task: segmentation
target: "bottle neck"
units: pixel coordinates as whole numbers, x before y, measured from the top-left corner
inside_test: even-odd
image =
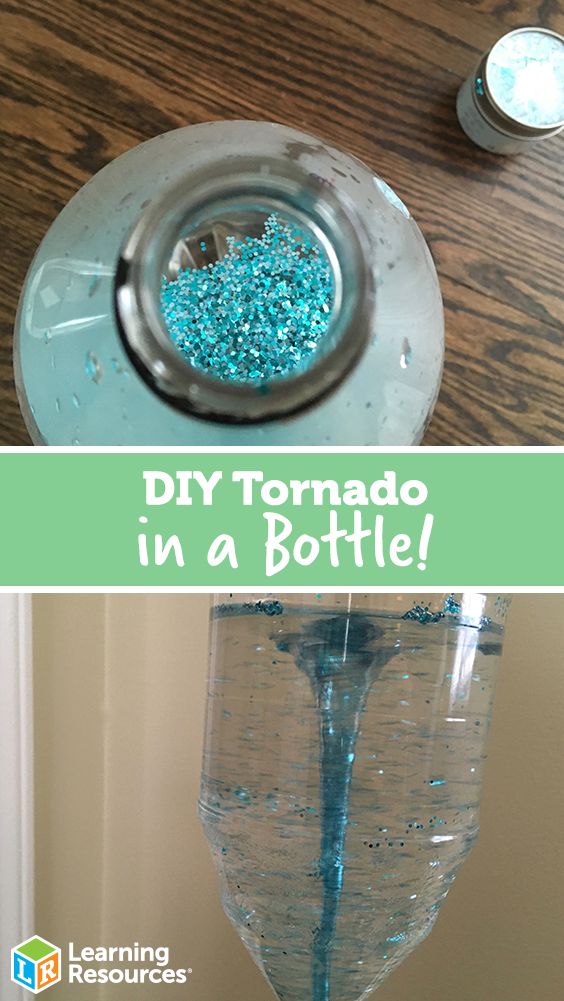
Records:
[[[122,249],[115,277],[115,308],[118,327],[126,351],[142,378],[157,395],[179,410],[204,419],[230,423],[258,423],[287,417],[313,405],[334,390],[361,358],[372,334],[375,297],[369,238],[352,202],[320,179],[290,161],[238,157],[186,175],[181,182],[155,199],[135,224]],[[278,214],[308,236],[324,256],[332,272],[333,300],[328,326],[307,365],[288,374],[257,383],[220,380],[189,363],[172,340],[161,309],[162,279],[174,280],[183,269],[198,266],[196,252],[202,233],[253,232],[271,215]]]

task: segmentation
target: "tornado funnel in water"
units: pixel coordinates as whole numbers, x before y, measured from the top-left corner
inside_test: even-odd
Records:
[[[433,596],[421,604],[403,595],[284,595],[217,604],[212,615],[212,656],[200,806],[201,818],[220,873],[224,908],[281,1001],[356,1001],[379,984],[429,932],[450,885],[476,837],[483,758],[507,601],[501,597],[470,594]]]

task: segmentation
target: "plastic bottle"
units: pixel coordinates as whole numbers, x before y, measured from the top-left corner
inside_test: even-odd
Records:
[[[218,868],[224,909],[281,1001],[356,1001],[378,985],[430,931],[457,872],[476,840],[484,755],[508,598],[471,592],[430,596],[414,601],[410,595],[236,595],[227,603],[219,596],[212,615],[209,699],[199,812]]]
[[[274,124],[232,121],[193,126],[170,132],[140,145],[108,164],[75,195],[52,225],[35,255],[22,293],[16,326],[15,355],[16,383],[23,414],[34,442],[53,445],[128,444],[155,445],[409,445],[420,441],[437,397],[443,361],[443,313],[435,267],[420,231],[395,193],[360,161],[304,133]],[[258,235],[273,212],[301,230],[328,259],[334,288],[329,328],[306,365],[257,385],[223,381],[195,367],[174,344],[161,307],[162,280],[174,280],[183,269],[200,269],[224,258],[227,236]],[[206,243],[205,259],[198,249]]]

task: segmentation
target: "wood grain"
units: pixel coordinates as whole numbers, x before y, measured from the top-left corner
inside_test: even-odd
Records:
[[[436,412],[424,440],[428,445],[561,444],[564,436],[564,233],[563,138],[549,141],[518,158],[498,158],[472,147],[457,125],[454,109],[456,90],[483,51],[506,29],[536,22],[564,32],[564,0],[189,0],[147,0],[26,0],[3,0],[0,42],[0,98],[3,145],[0,160],[0,204],[5,234],[0,270],[0,444],[29,444],[16,401],[11,362],[12,328],[18,293],[34,249],[55,216],[76,189],[109,160],[145,138],[181,125],[220,118],[258,118],[278,121],[316,133],[363,159],[394,186],[410,207],[428,240],[439,269],[446,308],[447,348],[444,380]]]

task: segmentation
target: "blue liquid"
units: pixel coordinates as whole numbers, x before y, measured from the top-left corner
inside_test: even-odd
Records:
[[[212,675],[200,812],[221,873],[224,908],[279,997],[286,1001],[354,1001],[379,983],[431,929],[440,905],[477,832],[479,782],[500,634],[492,625],[480,631],[448,619],[428,625],[395,617],[296,608],[262,615],[240,605],[224,609],[214,623],[215,671]]]

